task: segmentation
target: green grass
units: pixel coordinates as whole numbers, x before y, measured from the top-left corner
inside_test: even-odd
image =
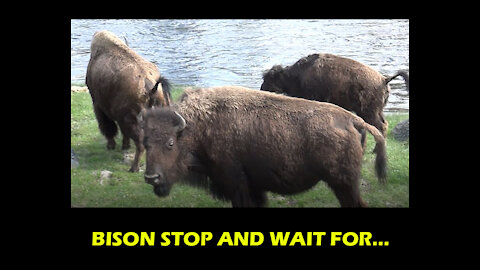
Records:
[[[152,187],[144,182],[143,173],[145,166],[145,155],[141,158],[139,173],[128,172],[132,161],[124,163],[124,154],[121,149],[121,140],[120,135],[116,138],[117,144],[116,150],[106,150],[106,139],[101,135],[93,112],[91,99],[89,93],[80,93],[71,93],[71,146],[75,151],[80,163],[79,167],[71,169],[71,207],[231,207],[231,203],[216,200],[205,190],[178,183],[174,185],[169,196],[164,198],[157,197],[153,192]],[[374,156],[372,152],[374,145],[374,138],[368,134],[367,150],[363,161],[361,195],[370,207],[409,207],[409,142],[397,142],[391,134],[391,130],[399,122],[409,118],[407,113],[385,115],[389,124],[387,139],[388,171],[387,185],[379,185],[374,173]],[[338,200],[324,182],[320,182],[308,191],[290,196],[269,193],[269,207],[339,207]],[[183,91],[184,87],[174,86],[171,92],[173,99],[177,100]],[[100,180],[100,173],[103,169],[113,172],[111,180]],[[131,156],[136,151],[132,142],[132,147],[128,152]]]

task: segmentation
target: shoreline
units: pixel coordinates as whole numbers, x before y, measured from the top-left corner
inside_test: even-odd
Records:
[[[71,92],[74,93],[84,92],[88,92],[88,87],[84,84],[72,84],[71,87]],[[399,110],[391,111],[384,111],[384,114],[390,115],[391,114],[409,114],[409,110],[401,109],[397,109]],[[182,90],[188,87],[189,86],[179,86]]]

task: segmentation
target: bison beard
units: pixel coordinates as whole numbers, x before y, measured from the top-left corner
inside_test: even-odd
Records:
[[[385,140],[378,130],[353,114],[333,104],[312,101],[238,87],[229,86],[194,90],[186,90],[179,103],[169,108],[150,109],[142,113],[142,123],[145,147],[147,151],[145,181],[153,185],[155,195],[164,196],[169,194],[171,186],[179,179],[185,179],[192,184],[209,188],[215,198],[231,201],[233,207],[255,207],[267,205],[266,191],[282,194],[295,194],[309,189],[321,180],[325,181],[334,192],[342,207],[363,207],[367,204],[360,198],[359,185],[363,155],[363,149],[361,145],[361,131],[365,130],[372,134],[376,143],[375,148],[376,158],[375,167],[378,178],[383,183],[386,178],[386,161]]]
[[[165,197],[169,195],[170,191],[172,186],[170,185],[162,184],[164,185],[160,184],[158,185],[154,185],[154,189],[153,189],[155,194],[160,197]]]

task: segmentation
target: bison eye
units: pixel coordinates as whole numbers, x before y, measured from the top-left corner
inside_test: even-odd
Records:
[[[173,138],[170,138],[167,142],[167,147],[169,148],[173,147],[174,143],[174,142]]]

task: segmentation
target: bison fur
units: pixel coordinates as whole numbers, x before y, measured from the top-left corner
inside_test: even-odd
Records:
[[[359,185],[363,156],[361,141],[361,131],[366,130],[373,135],[376,143],[375,150],[376,155],[375,170],[380,181],[385,183],[387,160],[384,136],[376,128],[350,112],[336,105],[234,86],[186,90],[179,103],[168,107],[150,109],[142,112],[141,118],[144,137],[143,141],[146,148],[146,168],[144,176],[146,182],[153,185],[155,194],[167,197],[173,184],[183,179],[194,185],[208,187],[215,198],[231,201],[233,207],[258,207],[265,206],[267,202],[266,191],[282,194],[294,194],[308,190],[320,180],[325,181],[334,192],[342,207],[363,207],[367,204],[360,198]]]
[[[137,122],[137,115],[143,109],[155,106],[169,106],[171,98],[170,93],[170,85],[166,79],[161,76],[156,66],[144,59],[129,47],[120,39],[109,31],[99,31],[94,34],[91,44],[91,55],[87,69],[86,82],[92,99],[94,112],[101,132],[107,139],[107,149],[114,149],[116,144],[114,138],[118,133],[117,123],[120,128],[123,138],[122,149],[127,150],[130,146],[130,138],[135,142],[136,148],[135,157],[130,170],[134,172],[139,170],[139,160],[144,151],[141,132]]]
[[[408,91],[408,73],[402,70],[391,76],[384,76],[368,66],[351,59],[330,54],[312,54],[299,60],[291,66],[283,67],[277,64],[263,74],[263,82],[261,86],[261,90],[287,94],[291,96],[332,103],[354,112],[368,123],[376,127],[386,136],[388,124],[383,115],[383,110],[387,102],[390,91],[389,82],[397,76],[401,76],[405,79]]]

